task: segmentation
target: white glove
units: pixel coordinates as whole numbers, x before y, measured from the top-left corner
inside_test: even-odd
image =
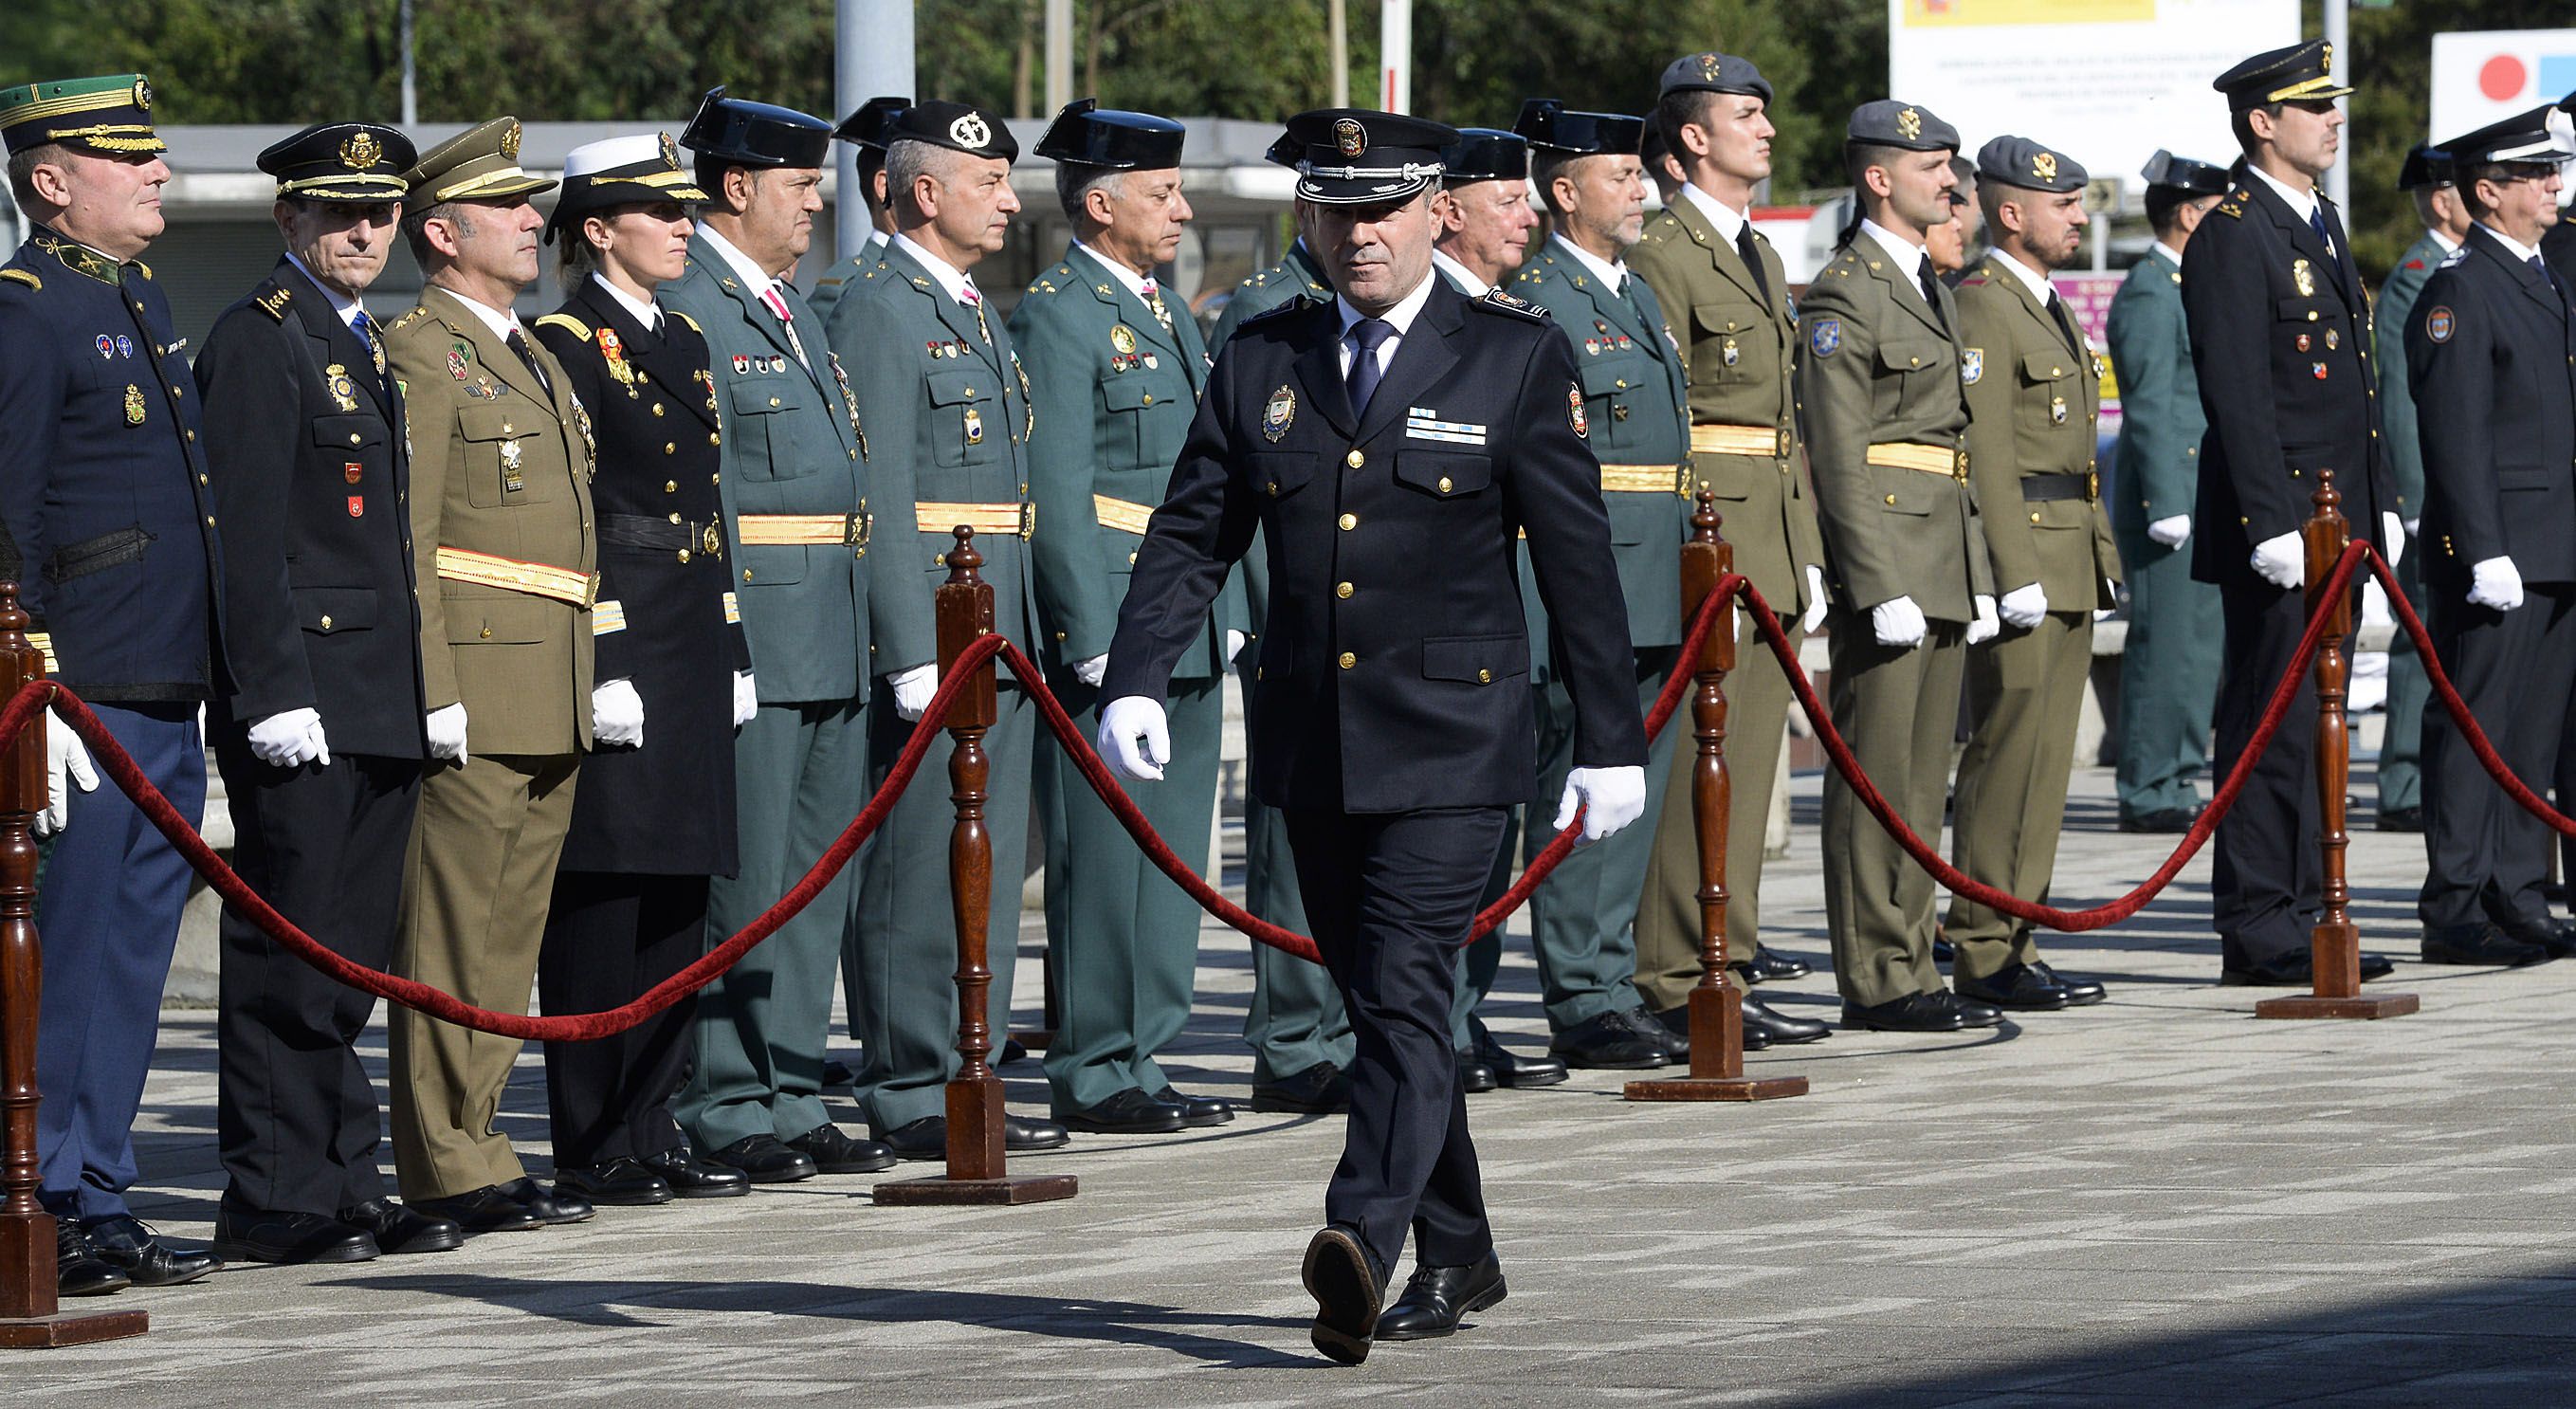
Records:
[[[754,675],[750,672],[738,671],[733,673],[733,699],[732,724],[737,729],[751,721],[757,711],[757,699]]]
[[[1812,635],[1823,622],[1828,612],[1829,604],[1824,578],[1820,566],[1807,565],[1806,578],[1809,591],[1810,601],[1800,621],[1801,630]]]
[[[644,706],[630,679],[619,679],[595,687],[593,697],[593,730],[595,744],[602,747],[640,747],[643,741]]]
[[[2402,520],[2394,512],[2383,512],[2381,516],[2383,529],[2381,544],[2385,560],[2392,569],[2400,562],[2406,545],[2407,530]]]
[[[2419,535],[2421,521],[2420,516],[2418,518],[2403,520],[2402,525],[2408,537],[2411,538]]]
[[[2170,548],[2179,548],[2191,537],[2194,522],[2189,514],[2179,514],[2156,520],[2146,526],[2145,532],[2152,542]]]
[[[2255,545],[2250,556],[2250,564],[2257,574],[2274,585],[2286,590],[2297,589],[2304,585],[2305,550],[2301,535],[2296,531],[2276,536]]]
[[[1586,808],[1578,845],[1587,845],[1614,834],[1640,818],[1645,806],[1644,769],[1634,765],[1603,768],[1573,768],[1569,773],[1554,826],[1559,832],[1574,821],[1578,806]]]
[[[1116,770],[1130,780],[1153,781],[1162,779],[1171,754],[1165,709],[1159,701],[1143,696],[1124,696],[1112,701],[1102,709],[1097,737],[1098,748]]]
[[[48,785],[48,804],[34,821],[34,830],[39,837],[60,833],[67,825],[70,786],[84,792],[94,791],[100,782],[88,753],[75,733],[59,717],[46,713],[46,742]]]
[[[1225,634],[1225,644],[1226,662],[1230,667],[1250,639],[1248,634],[1240,630],[1228,629]]]
[[[432,758],[453,760],[461,766],[467,762],[468,716],[461,702],[432,711],[426,718],[428,745]]]
[[[1073,665],[1073,673],[1082,684],[1096,688],[1104,678],[1109,655],[1104,653]]]
[[[317,760],[327,766],[330,761],[327,742],[318,711],[308,707],[268,716],[252,723],[248,730],[248,743],[255,757],[261,762],[275,767],[296,768]]]
[[[937,692],[939,681],[936,664],[923,664],[894,674],[888,680],[895,693],[895,706],[899,718],[906,721],[917,721],[922,717]]]
[[[1980,644],[1999,635],[2001,628],[1996,601],[1991,595],[1979,594],[1973,598],[1974,617],[1967,629],[1966,642],[1970,645]]]
[[[2043,585],[2034,582],[2004,593],[1996,602],[1997,610],[2003,621],[2017,629],[2027,630],[2037,625],[2050,609]]]
[[[1871,608],[1872,629],[1879,645],[1892,647],[1910,647],[1920,644],[1926,635],[1927,623],[1921,610],[1909,595],[1878,604]]]
[[[2517,609],[2524,602],[2524,587],[2517,566],[2509,556],[2499,556],[2477,562],[2472,568],[2472,584],[2466,598],[2470,603],[2502,612]]]

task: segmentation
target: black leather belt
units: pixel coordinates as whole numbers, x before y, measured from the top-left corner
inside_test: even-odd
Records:
[[[2094,500],[2098,495],[2098,478],[2096,474],[2051,473],[2023,476],[2019,482],[2021,494],[2025,502],[2040,502],[2070,500]]]
[[[720,556],[724,545],[724,536],[719,525],[671,521],[642,515],[602,514],[598,519],[597,536],[601,545],[667,552],[685,551]]]

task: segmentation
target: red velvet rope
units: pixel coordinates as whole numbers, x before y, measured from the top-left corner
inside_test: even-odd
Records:
[[[2114,902],[2084,910],[2067,910],[2029,902],[1979,882],[1959,871],[1909,827],[1864,773],[1816,695],[1771,607],[1749,583],[1744,588],[1760,634],[1786,673],[1797,697],[1834,765],[1881,826],[1946,889],[1979,905],[2062,932],[2085,932],[2127,920],[2158,894],[2205,844],[2243,790],[2254,763],[2269,746],[2321,644],[2328,612],[2313,612],[2290,667],[2278,684],[2243,754],[2179,846],[2145,882]],[[2369,545],[2354,542],[2339,560],[2321,602],[2345,591]]]
[[[2515,802],[2561,835],[2576,836],[2576,820],[2561,814],[2512,772],[2444,671],[2429,632],[2397,583],[2389,565],[2374,552],[2371,556],[2372,571],[2380,581],[2397,620],[2414,643],[2435,694],[2461,732],[2463,739],[2482,766]]]

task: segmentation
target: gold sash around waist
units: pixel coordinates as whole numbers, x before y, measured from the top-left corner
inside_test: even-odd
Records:
[[[863,512],[838,514],[742,514],[737,521],[740,541],[747,546],[831,545],[865,547],[869,541],[873,515]]]
[[[592,607],[598,582],[597,575],[545,564],[521,561],[491,554],[442,546],[435,553],[436,572],[440,578],[544,597],[584,609]]]
[[[1865,460],[1871,465],[1932,473],[1964,480],[1967,475],[1968,458],[1964,448],[1953,448],[1910,443],[1883,443],[1870,445]]]
[[[1785,456],[1790,452],[1791,436],[1785,428],[1745,425],[1695,425],[1690,428],[1690,447],[1694,452],[1762,457]]]
[[[916,505],[916,521],[918,532],[948,534],[958,525],[968,526],[978,533],[1016,536],[1026,540],[1034,533],[1035,504],[1023,502],[982,503],[946,501],[919,501]]]

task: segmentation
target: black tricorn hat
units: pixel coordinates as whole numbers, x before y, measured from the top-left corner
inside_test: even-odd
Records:
[[[1158,170],[1179,165],[1187,129],[1175,120],[1141,112],[1099,108],[1096,98],[1082,98],[1067,105],[1052,122],[1036,146],[1035,154],[1061,162],[1112,170]]]
[[[906,96],[885,95],[870,98],[833,129],[832,136],[860,147],[882,153],[888,140],[886,133],[896,115],[911,104],[912,99]]]
[[[723,85],[710,90],[676,143],[692,152],[734,165],[771,168],[818,168],[824,164],[832,134],[831,125],[809,114],[779,106],[729,98]]]
[[[1556,99],[1526,99],[1513,129],[1534,147],[1578,155],[1637,155],[1641,151],[1645,120],[1637,116],[1570,110]]]
[[[1471,127],[1459,129],[1459,139],[1444,150],[1445,183],[1453,185],[1490,180],[1524,180],[1528,174],[1528,140],[1516,133],[1493,128]]]

